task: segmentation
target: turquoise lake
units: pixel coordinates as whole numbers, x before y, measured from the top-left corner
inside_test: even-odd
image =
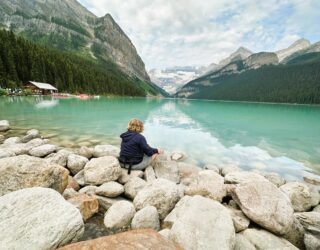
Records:
[[[170,151],[177,150],[185,152],[188,156],[188,160],[201,166],[212,164],[222,167],[235,165],[245,169],[256,169],[262,171],[278,172],[289,179],[300,178],[306,172],[320,173],[320,106],[226,102],[187,100],[130,98],[108,98],[92,99],[84,101],[77,99],[54,99],[50,97],[0,97],[0,120],[4,119],[9,120],[13,128],[9,135],[19,135],[31,128],[38,128],[45,137],[57,144],[69,147],[89,146],[104,143],[119,145],[120,141],[119,134],[125,131],[129,119],[135,117],[145,121],[145,135],[150,145]]]

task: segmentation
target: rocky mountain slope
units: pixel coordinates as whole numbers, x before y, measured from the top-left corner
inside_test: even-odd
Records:
[[[284,61],[282,60],[290,56],[296,52],[301,50],[305,49],[310,46],[310,41],[309,41],[305,39],[299,39],[287,48],[285,49],[280,50],[274,53],[278,54],[277,55],[280,63],[281,62]]]
[[[143,62],[131,41],[109,14],[100,18],[91,13],[75,0],[11,0],[0,2],[0,27],[12,30],[17,34],[21,35],[33,41],[47,45],[63,50],[72,51],[77,53],[82,56],[89,57],[93,59],[110,60],[119,66],[126,73],[132,76],[135,76],[144,81],[150,81]]]

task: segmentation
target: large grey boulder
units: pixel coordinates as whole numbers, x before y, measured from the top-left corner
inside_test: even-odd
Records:
[[[157,178],[161,178],[169,180],[173,182],[178,183],[180,182],[180,178],[178,168],[178,163],[175,161],[156,161],[153,166],[155,173],[155,174]]]
[[[40,137],[40,132],[36,129],[32,129],[28,131],[27,131],[25,136],[22,137],[21,142],[25,143],[30,141],[31,140],[36,138],[40,138],[41,136]]]
[[[11,192],[21,189],[32,187],[45,187],[54,189],[61,193],[63,192],[66,187],[68,183],[68,176],[69,172],[64,168],[58,165],[54,164],[49,164],[43,159],[38,158],[26,155],[23,155],[0,159],[0,196],[5,194]]]
[[[290,182],[285,184],[280,187],[280,190],[286,194],[290,200],[294,211],[298,212],[302,212],[310,210],[312,204],[311,203],[311,196],[310,191],[307,185],[303,183],[297,182]]]
[[[164,218],[163,222],[163,226],[166,228],[171,228],[174,223],[177,219],[178,218],[177,215],[178,211],[184,211],[186,208],[187,201],[189,201],[192,197],[187,195],[185,196],[183,196],[175,206],[173,210]]]
[[[136,229],[149,228],[159,231],[160,229],[160,227],[159,216],[156,208],[152,206],[147,206],[142,209],[135,214],[132,220],[131,227],[132,229]]]
[[[32,148],[29,152],[29,153],[31,156],[40,157],[44,157],[48,155],[57,151],[58,149],[58,147],[54,145],[49,144],[45,144],[40,146]]]
[[[240,184],[233,190],[232,195],[233,200],[235,201],[247,217],[256,223],[272,232],[282,235],[287,233],[292,225],[294,219],[293,212],[294,212],[288,197],[273,184],[268,181],[257,181],[255,182],[249,182]]]
[[[189,185],[192,181],[194,181],[196,177],[197,177],[199,172],[203,170],[203,169],[193,164],[186,163],[182,162],[179,162],[178,165],[179,174],[180,178],[180,182],[185,185]]]
[[[187,199],[183,207],[178,208],[176,212],[176,219],[173,224],[171,229],[169,238],[178,244],[184,249],[197,250],[208,249],[219,249],[221,250],[226,249],[230,250],[233,249],[235,242],[235,233],[231,216],[227,209],[218,202],[198,195]]]
[[[258,249],[271,250],[277,249],[286,250],[297,250],[299,249],[285,239],[277,236],[265,230],[261,229],[250,228],[245,230],[240,233],[242,235],[253,245]]]
[[[15,156],[15,153],[9,150],[0,148],[0,159],[3,158],[5,158]]]
[[[316,212],[312,211],[314,212],[310,212],[296,213],[295,216],[299,221],[305,229],[304,242],[305,245],[307,250],[320,249],[320,213]]]
[[[278,187],[279,187],[285,184],[286,182],[286,180],[278,174],[276,173],[267,173],[263,175],[265,176],[264,177],[272,183]]]
[[[124,186],[124,192],[125,196],[133,200],[136,197],[137,193],[145,187],[147,183],[142,179],[138,177],[132,177]]]
[[[254,181],[267,181],[267,179],[261,175],[253,172],[243,171],[239,172],[232,172],[225,175],[224,179],[225,183],[230,184],[237,184]]]
[[[131,172],[132,173],[128,174],[128,169],[121,168],[121,174],[118,180],[118,182],[124,185],[126,183],[133,177],[137,177],[142,178],[144,174],[144,172],[140,170],[131,170]]]
[[[95,157],[112,156],[117,157],[119,156],[120,150],[118,147],[111,145],[98,145],[94,147],[93,154],[94,158]]]
[[[124,187],[120,184],[117,182],[112,181],[103,184],[96,189],[96,194],[103,196],[112,198],[121,195],[124,191]]]
[[[221,202],[224,196],[226,196],[226,190],[223,177],[216,173],[215,171],[211,170],[205,170],[200,172],[199,172],[196,178],[192,181],[190,185],[186,187],[185,192],[186,195],[201,195]]]
[[[67,159],[67,166],[68,168],[71,172],[74,175],[81,171],[85,166],[89,160],[86,157],[74,154],[70,154]]]
[[[282,236],[284,238],[294,245],[300,249],[305,249],[304,240],[305,231],[303,227],[297,218],[294,218],[293,224],[288,232]]]
[[[10,129],[10,125],[8,121],[6,120],[0,120],[0,132],[4,132]]]
[[[133,202],[137,210],[141,210],[143,208],[147,206],[153,206],[157,208],[159,215],[160,219],[165,218],[168,213],[173,209],[175,205],[181,197],[180,198],[181,193],[178,187],[175,183],[165,179],[160,178],[153,181],[149,183],[141,190],[138,193],[135,197]]]
[[[313,174],[309,174],[303,177],[304,181],[310,184],[315,185],[316,185],[320,186],[320,176]]]
[[[88,159],[92,158],[94,150],[95,149],[86,146],[82,146],[77,152],[79,156],[80,155],[87,158]]]
[[[6,139],[3,144],[5,145],[9,145],[21,143],[21,139],[18,137],[10,137]]]
[[[234,250],[256,250],[256,247],[246,238],[241,234],[236,234],[235,243],[235,245]]]
[[[111,230],[116,231],[126,227],[129,226],[132,219],[136,212],[134,207],[132,203],[128,201],[119,201],[112,205],[108,210],[105,215],[104,220],[104,224],[106,228]]]
[[[66,244],[78,241],[84,232],[84,225],[80,212],[63,198],[59,193],[51,189],[36,187],[16,191],[0,197],[0,249],[25,249],[44,250],[55,249]]]
[[[67,165],[68,156],[74,153],[68,150],[62,149],[64,150],[60,150],[56,153],[53,153],[49,155],[45,158],[48,162],[57,164],[61,166],[66,167]]]
[[[84,180],[86,184],[100,185],[106,182],[113,181],[117,180],[120,177],[121,173],[121,167],[120,167],[118,159],[112,156],[106,156],[98,158],[94,158],[89,161],[84,168]]]

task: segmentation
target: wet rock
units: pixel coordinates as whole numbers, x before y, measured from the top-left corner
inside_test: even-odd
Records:
[[[197,177],[187,188],[186,186],[185,193],[187,195],[199,195],[213,199],[221,202],[224,196],[226,196],[226,190],[224,185],[224,181],[223,177],[222,177],[214,171],[212,170],[205,170],[200,172],[199,172]]]
[[[112,198],[121,195],[124,191],[124,187],[120,184],[116,182],[112,181],[103,184],[96,189],[96,194],[103,196]]]
[[[97,195],[96,196],[99,203],[99,211],[104,213],[105,212],[114,204],[117,202],[122,201],[126,201],[126,199],[122,197],[110,198]]]
[[[154,170],[152,166],[148,166],[145,170],[144,175],[144,179],[148,182],[150,182],[156,179],[155,171]]]
[[[0,159],[0,196],[10,192],[25,188],[38,186],[42,187],[46,187],[54,189],[61,193],[63,192],[67,185],[68,181],[68,177],[69,173],[66,169],[58,165],[52,164],[48,164],[45,160],[38,158],[30,156],[24,155]]]
[[[179,189],[176,184],[168,180],[164,179],[156,179],[155,181],[148,183],[143,189],[139,191],[135,198],[133,202],[137,210],[139,210],[147,206],[153,206],[157,208],[159,215],[160,219],[165,218],[168,213],[173,209],[175,205],[181,197],[180,198],[180,193]]]
[[[133,218],[132,221],[131,225],[132,229],[137,229],[150,228],[155,230],[159,232],[160,228],[159,216],[156,208],[152,206],[148,206],[146,207],[145,207],[136,213]]]
[[[104,218],[104,223],[107,229],[109,229],[115,231],[125,228],[129,226],[132,219],[135,214],[136,211],[132,203],[128,201],[119,201],[112,205],[107,211]]]
[[[263,175],[265,176],[264,177],[272,183],[278,187],[279,187],[285,184],[286,182],[287,181],[278,174],[276,173],[268,173]]]
[[[185,153],[178,151],[174,152],[173,152],[170,157],[172,159],[170,160],[177,161],[182,161],[186,159],[187,157]]]
[[[144,174],[143,171],[139,170],[131,170],[130,176],[128,173],[128,170],[123,168],[121,168],[121,174],[118,180],[119,183],[124,184],[126,183],[131,179],[129,178],[136,177],[142,178]]]
[[[294,219],[293,213],[293,209],[289,200],[286,195],[282,192],[273,184],[268,181],[257,181],[255,182],[251,182],[239,184],[235,189],[232,195],[233,200],[237,203],[245,215],[250,219],[261,226],[276,234],[285,234],[289,231]]]
[[[32,148],[29,152],[29,153],[31,156],[40,157],[44,157],[48,155],[57,151],[58,147],[54,145],[49,144],[45,144],[40,146]]]
[[[155,174],[157,178],[161,178],[169,180],[173,182],[178,183],[180,182],[180,178],[179,174],[178,165],[176,161],[158,161],[154,164],[153,168],[155,172]]]
[[[84,250],[91,249],[108,250],[112,249],[117,250],[143,250],[150,249],[163,250],[182,250],[169,240],[162,236],[158,233],[153,230],[149,229],[140,229],[138,230],[134,230],[117,234],[111,236],[107,236],[88,241],[84,241],[69,245],[59,249],[60,250]]]
[[[89,161],[84,168],[84,179],[86,184],[88,184],[99,185],[110,181],[114,181],[118,179],[120,177],[121,173],[121,167],[120,167],[118,159],[112,156],[105,156],[98,158],[94,158]]]
[[[124,192],[125,196],[133,200],[136,197],[137,193],[145,187],[147,183],[142,179],[138,177],[132,177],[124,186]]]
[[[89,160],[85,157],[78,155],[74,154],[70,154],[68,157],[67,162],[67,166],[68,168],[71,172],[74,175],[81,171],[85,166]]]
[[[0,120],[0,132],[4,132],[10,129],[10,125],[8,121],[6,120]]]
[[[27,131],[25,136],[23,138],[22,136],[21,142],[25,143],[30,141],[31,140],[36,138],[40,138],[41,136],[40,137],[40,132],[36,129],[32,129],[28,131]]]
[[[111,145],[98,145],[94,147],[93,156],[96,157],[110,156],[117,157],[119,156],[120,150],[119,148]]]
[[[87,186],[86,186],[80,189],[79,192],[80,193],[82,194],[95,195],[96,191],[98,187],[91,185]]]
[[[69,175],[68,178],[68,183],[66,188],[72,188],[77,191],[81,188],[80,187],[79,185],[73,177]]]
[[[57,192],[51,189],[36,187],[34,188],[29,188],[10,193],[0,197],[0,246],[6,246],[2,249],[53,249],[76,241],[82,236],[84,229],[84,224],[80,212],[69,203]]]
[[[69,202],[77,208],[79,209],[84,221],[88,220],[90,218],[96,213],[98,212],[99,208],[99,204],[97,198],[94,196],[90,196],[86,194],[79,194],[77,195],[76,195],[67,200]]]
[[[224,179],[225,183],[230,184],[237,184],[254,181],[269,181],[261,175],[253,172],[243,171],[240,172],[232,172],[225,175]]]

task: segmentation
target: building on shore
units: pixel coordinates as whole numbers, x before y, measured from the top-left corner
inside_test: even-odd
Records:
[[[24,83],[24,88],[27,89],[31,90],[33,94],[42,95],[46,95],[55,93],[59,92],[57,91],[59,90],[50,84],[46,83],[41,83],[32,81],[28,81],[25,85]]]

